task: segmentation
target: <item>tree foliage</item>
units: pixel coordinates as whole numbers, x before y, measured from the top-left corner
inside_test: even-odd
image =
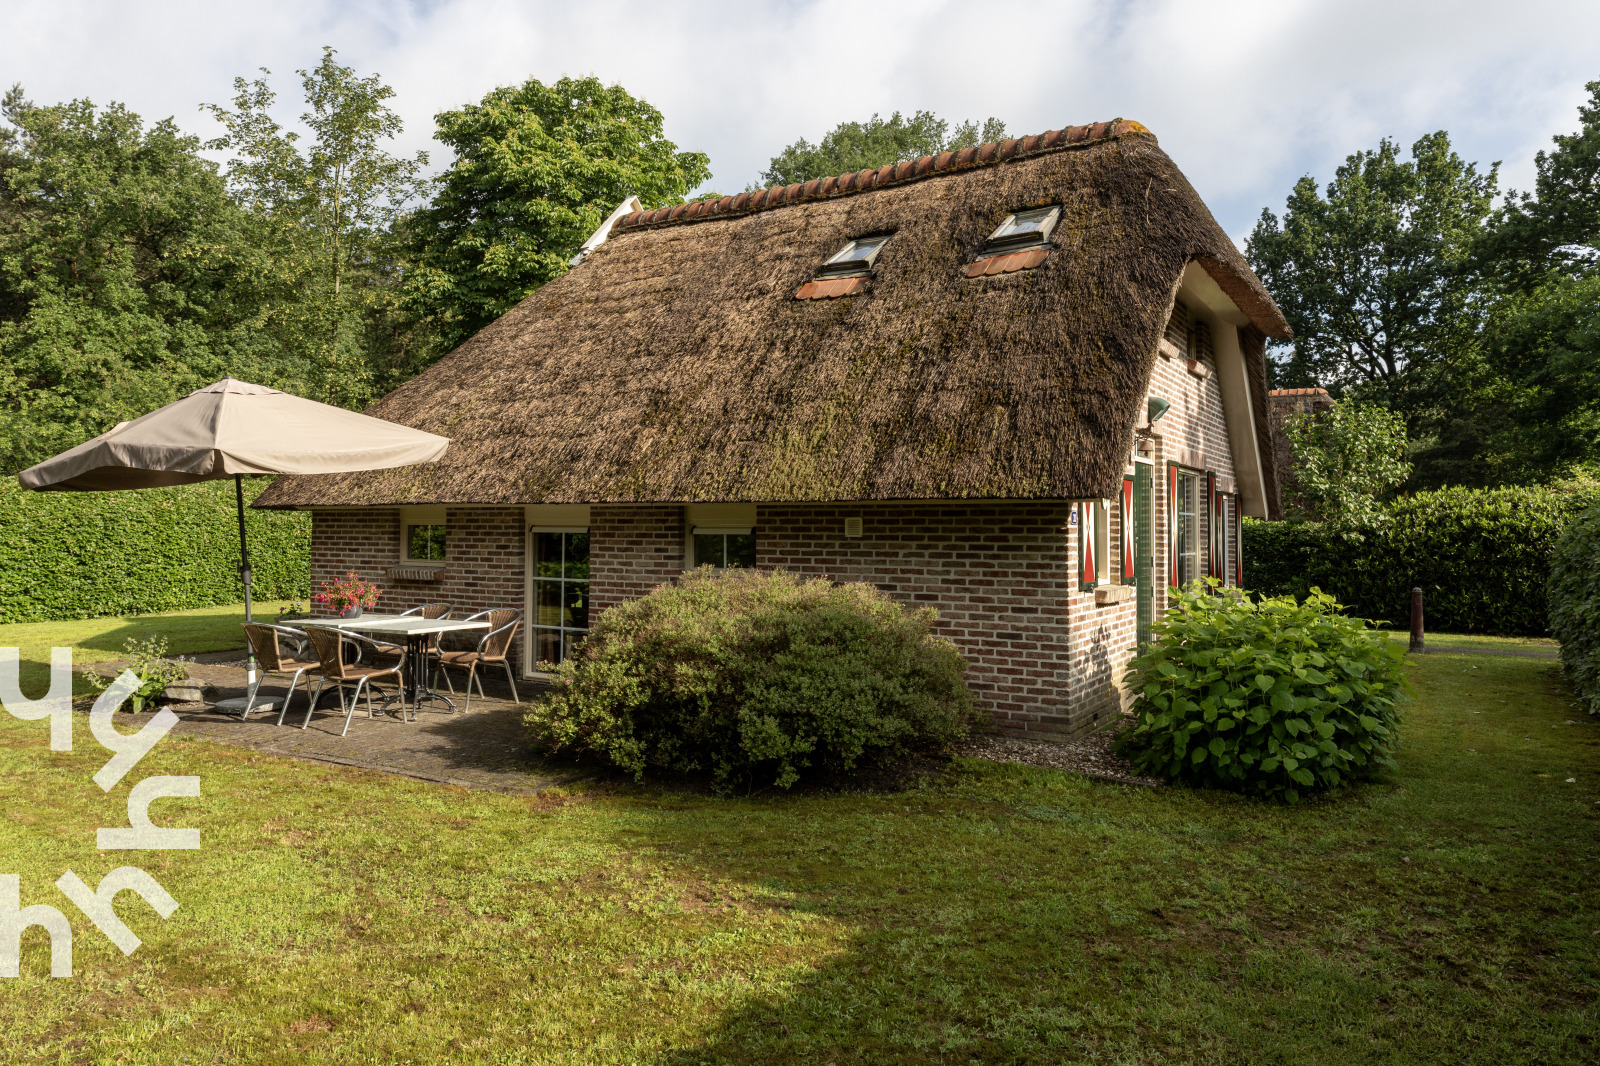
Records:
[[[1373,522],[1380,513],[1380,500],[1404,483],[1410,472],[1404,419],[1382,407],[1347,399],[1325,412],[1293,415],[1284,426],[1293,454],[1290,482],[1284,492],[1286,507],[1304,517],[1354,528]]]
[[[197,138],[182,134],[169,118],[150,126],[118,103],[100,109],[86,99],[53,106],[34,106],[17,86],[4,96],[0,134],[0,462],[8,472],[18,470],[242,365],[267,358],[246,326],[259,307],[259,295],[245,282],[250,272],[249,222],[230,199],[214,165],[199,156]]]
[[[233,194],[250,215],[258,248],[257,281],[271,296],[271,306],[259,323],[310,370],[304,391],[326,402],[360,408],[397,382],[406,369],[409,344],[398,324],[396,275],[399,267],[394,229],[408,203],[420,192],[425,153],[407,160],[389,154],[383,145],[401,132],[401,120],[385,103],[395,94],[377,75],[362,77],[336,62],[334,49],[325,47],[318,67],[298,71],[308,109],[301,117],[313,136],[302,151],[300,134],[284,130],[270,114],[276,97],[265,76],[251,81],[235,78],[233,111],[216,104],[204,106],[224,127],[225,134],[207,143],[208,148],[234,152],[226,171]]]
[[[908,118],[896,111],[886,120],[875,114],[865,122],[842,122],[814,145],[801,137],[770,160],[769,168],[761,173],[762,187],[786,185],[860,170],[1003,139],[1007,136],[1004,122],[992,116],[981,123],[967,120],[954,126],[929,111],[919,110]]]
[[[1579,109],[1580,129],[1575,133],[1554,136],[1554,151],[1537,153],[1534,193],[1511,191],[1482,236],[1477,251],[1480,267],[1504,286],[1529,290],[1548,283],[1552,272],[1570,276],[1593,273],[1600,255],[1600,80],[1586,84],[1590,97]]]
[[[1296,335],[1290,353],[1277,369],[1280,386],[1322,385],[1337,395],[1351,389],[1403,413],[1414,431],[1424,423],[1438,397],[1440,381],[1453,360],[1474,346],[1482,315],[1468,261],[1495,194],[1498,163],[1482,174],[1452,150],[1443,131],[1417,139],[1406,162],[1396,144],[1384,138],[1377,149],[1350,155],[1322,193],[1309,175],[1296,183],[1282,220],[1265,209],[1246,245],[1249,261],[1275,297]]]
[[[1480,235],[1473,256],[1488,313],[1476,360],[1465,362],[1453,377],[1450,400],[1433,443],[1417,457],[1423,484],[1529,483],[1600,468],[1600,82],[1591,82],[1588,102],[1579,109],[1580,130],[1554,137],[1554,151],[1536,156],[1536,195],[1512,191]]]
[[[680,202],[689,191],[709,177],[709,160],[703,153],[682,151],[664,135],[662,114],[621,87],[590,77],[545,84],[531,79],[520,86],[495,88],[476,104],[437,115],[437,138],[455,151],[454,160],[432,189],[432,201],[418,210],[407,225],[412,263],[405,296],[409,310],[433,330],[436,351],[450,349],[568,268],[568,261],[611,211],[631,195],[648,208]]]

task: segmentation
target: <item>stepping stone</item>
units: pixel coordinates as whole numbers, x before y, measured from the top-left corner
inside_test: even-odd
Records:
[[[246,697],[240,696],[217,701],[214,708],[217,712],[236,715],[241,714],[244,710],[246,703]],[[258,695],[254,701],[252,715],[266,711],[276,710],[280,702],[279,698]]]

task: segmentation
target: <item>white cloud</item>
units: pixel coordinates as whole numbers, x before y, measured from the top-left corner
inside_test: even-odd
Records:
[[[1342,157],[1389,134],[1406,143],[1423,133],[1447,128],[1465,158],[1504,161],[1507,184],[1531,186],[1533,153],[1554,133],[1574,129],[1585,82],[1600,77],[1600,3],[1527,0],[1513,8],[1484,1],[1333,0],[1205,4],[1176,0],[942,3],[826,0],[732,4],[518,3],[508,0],[239,4],[6,0],[0,3],[0,82],[20,81],[39,102],[75,97],[123,101],[150,119],[172,114],[196,133],[213,131],[197,105],[228,100],[232,77],[272,67],[288,118],[299,110],[292,70],[314,64],[324,43],[362,72],[378,71],[399,91],[395,104],[408,122],[404,149],[430,148],[432,114],[479,98],[494,85],[592,73],[648,99],[666,115],[670,137],[711,155],[717,189],[741,189],[783,145],[802,135],[814,139],[841,120],[926,107],[954,120],[999,115],[1018,133],[1126,115],[1152,127],[1230,232],[1242,238],[1263,206],[1279,207],[1293,180],[1308,172],[1325,181]]]

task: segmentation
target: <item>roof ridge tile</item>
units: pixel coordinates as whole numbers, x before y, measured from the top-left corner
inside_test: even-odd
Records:
[[[1121,119],[1076,126],[949,151],[849,173],[690,203],[634,212],[615,221],[613,232],[671,223],[686,223],[713,217],[744,214],[798,202],[858,193],[943,173],[1132,136],[1155,140],[1152,131],[1134,120]]]

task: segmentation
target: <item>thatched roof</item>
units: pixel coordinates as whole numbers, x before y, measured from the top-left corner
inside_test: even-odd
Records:
[[[1288,337],[1284,317],[1181,173],[1142,126],[1122,121],[1080,127],[823,181],[626,216],[588,258],[372,407],[368,413],[453,438],[441,462],[401,470],[279,479],[255,504],[270,507],[469,503],[1067,498],[1111,496],[1124,467],[1158,345],[1186,264],[1198,260],[1263,335]],[[1055,202],[1064,208],[1044,261],[1002,274],[968,271],[989,233],[1013,210]],[[794,298],[822,263],[853,237],[893,232],[864,291],[832,298]],[[1266,389],[1259,344],[1246,345],[1252,389],[1263,403]]]

